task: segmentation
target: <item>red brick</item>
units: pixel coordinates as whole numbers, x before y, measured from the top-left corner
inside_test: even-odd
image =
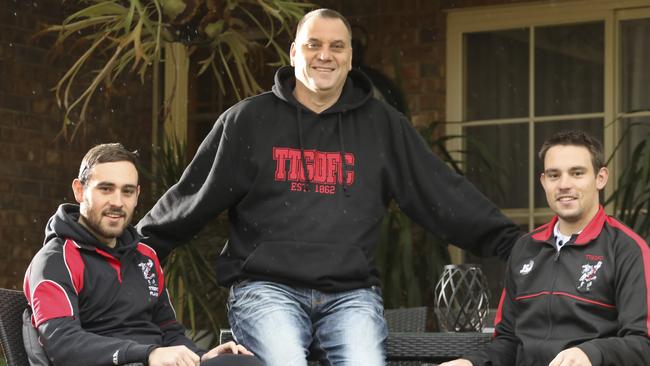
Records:
[[[419,96],[420,100],[420,109],[422,112],[427,111],[432,111],[437,109],[436,102],[435,104],[436,99],[436,96],[432,94],[423,94]]]

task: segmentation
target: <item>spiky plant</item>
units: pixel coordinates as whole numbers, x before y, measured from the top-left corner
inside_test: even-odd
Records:
[[[180,42],[187,46],[190,53],[200,48],[206,49],[206,57],[200,61],[199,74],[210,69],[222,90],[230,83],[239,98],[257,93],[261,90],[252,71],[251,60],[263,50],[269,50],[276,58],[276,63],[285,63],[288,57],[285,52],[276,42],[276,38],[281,34],[290,32],[293,25],[311,5],[291,0],[79,0],[66,3],[79,9],[59,24],[49,26],[40,33],[58,33],[54,48],[62,50],[71,40],[82,53],[54,87],[58,103],[65,111],[62,133],[66,137],[72,138],[85,121],[88,107],[93,96],[99,88],[109,89],[118,77],[128,70],[139,74],[142,82],[153,64],[163,60],[162,55],[163,44],[169,42]],[[79,93],[73,92],[76,85],[84,85]],[[89,76],[91,81],[85,82],[83,76]],[[76,111],[74,121],[72,117],[72,111]]]

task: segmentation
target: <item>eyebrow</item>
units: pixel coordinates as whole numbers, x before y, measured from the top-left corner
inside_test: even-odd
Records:
[[[95,186],[100,187],[115,187],[116,185],[115,183],[109,182],[100,182]],[[137,185],[130,184],[126,184],[121,187],[123,188],[131,188],[136,189],[137,187]]]
[[[306,40],[305,43],[313,42],[318,43],[324,43],[321,39],[315,38],[310,38]],[[329,43],[331,44],[340,43],[346,45],[346,43],[344,40],[340,39],[336,39]]]
[[[569,172],[584,171],[588,170],[588,168],[584,166],[575,166],[568,169]],[[550,173],[559,172],[560,170],[561,169],[553,168],[548,168],[550,169],[545,169],[544,172],[546,174]]]

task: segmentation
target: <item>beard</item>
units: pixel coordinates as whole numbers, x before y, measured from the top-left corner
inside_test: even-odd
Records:
[[[90,230],[92,234],[101,240],[110,240],[115,239],[121,236],[125,229],[129,224],[132,217],[122,210],[120,209],[106,209],[100,212],[92,211],[87,213],[87,216],[80,216],[80,223]],[[122,217],[122,221],[113,222],[109,220],[107,215]]]

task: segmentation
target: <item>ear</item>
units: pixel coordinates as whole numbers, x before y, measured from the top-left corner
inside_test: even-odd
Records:
[[[79,203],[83,203],[84,186],[79,179],[74,179],[72,183],[72,188],[75,198],[75,200]]]
[[[596,175],[596,187],[598,190],[602,190],[606,186],[608,179],[608,177],[609,173],[607,168],[606,167],[601,167]]]
[[[290,64],[291,66],[295,66],[294,61],[295,56],[296,52],[296,46],[295,42],[292,42],[290,49]]]

